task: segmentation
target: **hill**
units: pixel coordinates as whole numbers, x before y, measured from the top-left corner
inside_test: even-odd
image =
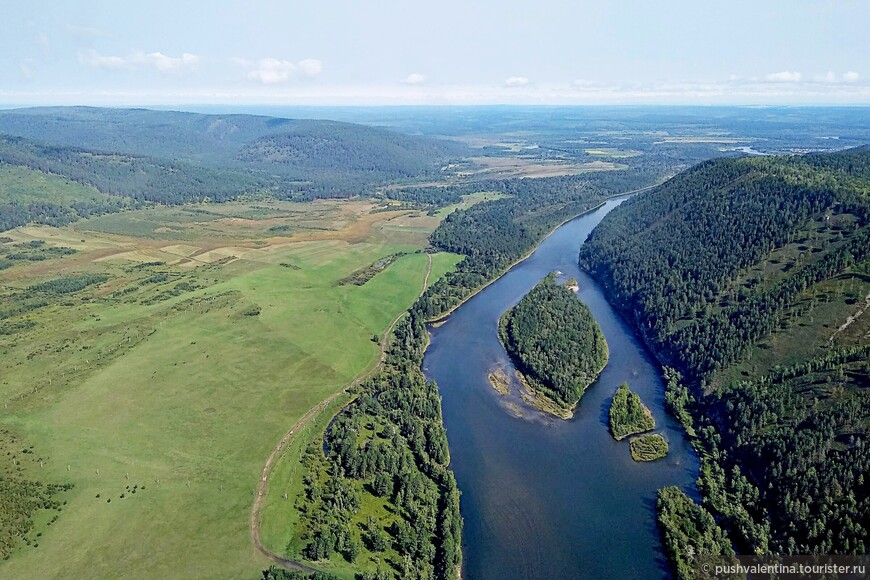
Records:
[[[383,129],[333,121],[284,119],[253,115],[213,115],[168,111],[82,107],[47,107],[0,111],[0,132],[52,144],[98,151],[165,159],[215,169],[233,169],[250,171],[321,184],[332,184],[332,189],[350,188],[383,180],[435,174],[450,159],[466,153],[464,147],[454,142],[406,135]]]
[[[270,180],[259,177],[248,172],[209,168],[162,158],[116,152],[106,153],[84,148],[44,143],[18,137],[0,136],[0,162],[9,166],[19,166],[54,175],[95,188],[104,194],[126,197],[137,200],[173,204],[198,201],[227,201],[271,184]]]
[[[703,163],[681,174],[651,192],[628,201],[604,219],[581,250],[580,263],[603,284],[616,306],[637,328],[662,362],[676,369],[669,371],[668,401],[702,451],[700,486],[705,506],[724,522],[739,552],[772,551],[782,553],[865,553],[870,532],[870,456],[866,453],[870,416],[870,368],[866,363],[870,339],[870,230],[870,149],[864,148],[839,153],[789,157],[728,159]]]

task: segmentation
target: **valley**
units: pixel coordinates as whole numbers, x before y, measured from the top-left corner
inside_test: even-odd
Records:
[[[673,547],[696,541],[724,554],[723,537],[740,550],[856,551],[862,544],[862,519],[842,519],[849,506],[861,517],[863,489],[840,460],[862,467],[867,330],[866,150],[831,153],[857,141],[865,111],[820,110],[812,128],[780,110],[723,109],[712,122],[698,110],[472,109],[460,122],[445,111],[332,110],[342,122],[296,121],[258,115],[77,108],[0,111],[0,190],[0,449],[5,516],[0,527],[0,575],[58,577],[255,577],[271,564],[338,576],[454,578],[458,570],[485,576],[512,570],[569,575],[578,566],[668,576],[656,562],[670,555],[678,572],[687,568]],[[567,272],[580,288],[564,291],[565,315],[551,317],[556,327],[575,324],[585,302],[608,342],[589,369],[561,368],[558,415],[583,397],[572,420],[553,423],[512,380],[514,365],[498,342],[496,321],[549,272]],[[797,469],[819,444],[827,453],[824,479],[795,481],[792,492],[823,484],[840,492],[809,495],[846,530],[835,537],[806,522],[805,505],[757,487],[775,476],[751,458],[763,454]],[[609,434],[608,408],[623,381],[644,400],[629,420],[656,432],[617,443]],[[783,456],[783,430],[823,437],[795,443],[809,455]],[[534,361],[560,367],[552,336],[532,347]],[[703,538],[658,535],[678,528],[684,516],[704,523]],[[825,147],[825,155],[744,157],[743,144],[770,155]],[[555,538],[564,532],[590,540],[569,555]],[[615,513],[639,531],[601,533]],[[615,560],[601,557],[603,545],[624,546]],[[568,493],[578,476],[589,485],[575,496]],[[819,137],[841,132],[838,143]]]

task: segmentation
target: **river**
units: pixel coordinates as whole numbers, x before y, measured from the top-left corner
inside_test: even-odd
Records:
[[[679,424],[664,409],[664,386],[656,362],[624,320],[611,308],[598,285],[577,266],[578,249],[596,224],[625,198],[613,198],[600,208],[562,225],[540,244],[533,254],[455,311],[442,326],[430,328],[431,340],[422,366],[427,377],[438,382],[443,401],[443,411],[453,469],[462,494],[461,511],[464,518],[464,579],[558,578],[666,578],[671,576],[661,547],[655,516],[656,491],[663,486],[678,485],[694,496],[699,463]],[[520,402],[522,418],[512,409],[519,401],[499,395],[490,385],[486,374],[498,366],[512,375],[513,367],[497,336],[497,319],[545,276],[555,270],[580,281],[579,298],[589,306],[601,326],[610,350],[610,360],[597,382],[588,388],[570,422],[551,418]],[[609,434],[607,415],[612,394],[626,380],[652,410],[659,431],[670,443],[669,457],[652,463],[637,463],[630,457],[628,439],[616,443]]]

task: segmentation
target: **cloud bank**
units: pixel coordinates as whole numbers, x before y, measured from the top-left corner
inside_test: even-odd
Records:
[[[531,82],[527,77],[519,76],[513,76],[506,79],[504,83],[506,87],[521,87],[526,86]]]
[[[124,57],[113,55],[103,55],[92,49],[78,50],[77,57],[79,64],[88,68],[111,71],[124,70],[151,69],[161,73],[176,75],[191,71],[197,67],[202,60],[200,56],[189,53],[184,53],[178,57],[172,57],[160,52],[145,53],[140,51],[135,52],[128,56]]]
[[[292,80],[299,78],[313,79],[321,74],[323,69],[322,61],[315,59],[305,59],[295,63],[291,61],[268,57],[255,62],[244,58],[234,58],[230,61],[237,66],[247,69],[246,77],[249,80],[268,85],[288,83]]]

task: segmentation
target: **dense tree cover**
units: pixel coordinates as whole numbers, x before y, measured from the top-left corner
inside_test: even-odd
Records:
[[[649,409],[643,403],[638,395],[630,390],[627,383],[623,383],[617,390],[613,397],[609,411],[609,424],[611,433],[616,440],[621,440],[628,436],[655,429],[655,421]]]
[[[631,457],[636,461],[653,461],[665,457],[669,451],[669,447],[667,442],[661,434],[656,433],[654,434],[646,434],[634,437],[629,441]]]
[[[52,152],[58,158],[49,171],[99,186],[100,190],[163,203],[176,203],[204,198],[220,201],[265,188],[272,194],[285,199],[311,199],[317,197],[348,197],[371,192],[374,186],[390,180],[403,180],[438,175],[451,159],[467,154],[465,147],[455,142],[403,134],[379,128],[331,121],[283,119],[249,115],[211,115],[165,111],[68,107],[0,111],[0,132],[57,145]],[[92,153],[93,159],[69,159],[71,150]],[[166,187],[169,175],[176,175],[181,181],[175,190]],[[47,167],[47,161],[31,162],[27,166]],[[129,171],[130,185],[118,177]],[[109,166],[100,170],[93,169],[98,162]]]
[[[870,184],[860,159],[870,158],[870,149],[844,154],[820,155],[797,158],[750,158],[707,161],[664,184],[653,192],[628,201],[604,219],[581,249],[580,263],[605,285],[619,308],[634,322],[663,358],[691,378],[702,378],[736,360],[750,344],[773,330],[783,312],[807,286],[834,275],[870,255],[869,200],[857,194],[857,184]],[[751,295],[744,292],[721,309],[716,300],[739,272],[755,264],[774,249],[785,245],[811,220],[835,212],[852,214],[857,226],[840,233],[841,242],[832,245],[820,260],[805,264],[771,286],[759,285]]]
[[[602,332],[590,310],[572,291],[556,283],[555,275],[551,273],[502,316],[499,322],[499,337],[518,369],[535,392],[542,392],[563,408],[573,408],[607,363],[608,349]]]
[[[659,490],[657,501],[658,522],[662,535],[665,551],[674,568],[677,578],[681,580],[691,580],[697,576],[697,557],[702,556],[733,556],[734,552],[725,534],[715,521],[712,515],[703,507],[698,505],[680,489],[673,485]]]
[[[870,464],[867,436],[870,425],[870,343],[862,346],[841,349],[794,366],[778,369],[768,376],[742,382],[719,394],[712,408],[723,419],[718,422],[721,439],[717,447],[728,451],[724,464],[737,466],[751,474],[757,488],[757,505],[764,507],[764,513],[752,510],[753,519],[766,518],[770,523],[770,546],[774,551],[791,554],[865,553],[870,544]]]
[[[352,562],[362,549],[380,553],[390,546],[400,558],[380,575],[405,578],[454,578],[461,562],[461,518],[459,514],[459,492],[449,464],[446,435],[442,424],[440,399],[436,385],[425,380],[420,367],[426,342],[425,318],[416,304],[397,325],[383,366],[379,372],[360,386],[358,398],[340,413],[325,434],[326,467],[310,471],[306,481],[307,501],[303,511],[310,537],[302,556],[313,561],[324,559],[336,551]],[[397,516],[386,526],[370,520],[353,529],[351,523],[367,494],[386,498]],[[319,451],[315,445],[308,453],[318,457]],[[314,465],[319,459],[310,455],[308,462]],[[363,541],[359,544],[353,539],[359,536]]]
[[[618,308],[633,322],[661,360],[678,368],[668,370],[667,404],[693,437],[702,461],[699,485],[706,507],[720,519],[740,553],[865,553],[870,540],[867,435],[870,422],[868,347],[866,335],[853,345],[757,376],[744,371],[744,381],[721,385],[721,371],[741,360],[753,345],[787,323],[786,316],[799,318],[787,331],[794,341],[814,322],[804,303],[819,285],[853,271],[870,256],[870,150],[865,148],[842,153],[786,158],[723,160],[704,163],[650,193],[627,202],[604,219],[581,251],[580,262],[605,285]]]
[[[30,546],[34,542],[25,536],[31,529],[33,525],[33,518],[39,510],[52,510],[56,511],[62,506],[55,496],[60,492],[70,489],[71,485],[50,484],[17,477],[0,476],[0,558],[7,558],[13,549],[23,541]]]
[[[129,198],[140,202],[147,201],[169,204],[208,201],[227,201],[272,185],[274,180],[239,171],[203,167],[159,158],[117,153],[107,153],[73,147],[44,144],[17,137],[0,136],[0,162],[29,168],[51,174],[63,176],[73,181],[93,186],[102,193]]]
[[[608,171],[578,175],[536,178],[487,179],[436,185],[407,185],[382,191],[381,195],[390,199],[401,201],[420,207],[441,207],[460,202],[463,196],[480,192],[492,192],[528,200],[533,198],[537,199],[542,207],[555,203],[563,203],[596,189],[606,192],[621,192],[640,188],[656,182],[663,172],[643,168],[629,171]]]
[[[501,274],[514,263],[532,250],[545,235],[561,223],[602,203],[609,196],[648,185],[655,181],[655,176],[645,172],[619,172],[615,171],[579,176],[548,178],[499,180],[476,184],[486,191],[495,191],[511,197],[478,204],[466,210],[457,210],[444,219],[430,237],[431,244],[438,249],[458,253],[465,256],[454,272],[449,273],[427,289],[419,306],[428,318],[436,318],[454,307],[480,287]]]
[[[442,166],[453,156],[465,153],[465,148],[454,142],[422,138],[366,126],[330,121],[295,121],[282,126],[280,133],[265,136],[244,145],[236,157],[242,162],[255,164],[270,163],[270,171],[277,173],[287,172],[287,177],[321,178],[336,174],[354,174],[368,181],[388,181],[439,174]]]
[[[108,276],[103,274],[77,274],[63,277],[36,284],[28,287],[28,291],[33,292],[51,294],[68,294],[78,292],[89,286],[102,283],[108,280]]]
[[[308,573],[288,570],[275,566],[271,566],[262,572],[262,580],[338,580],[337,576],[323,572],[319,572]]]

